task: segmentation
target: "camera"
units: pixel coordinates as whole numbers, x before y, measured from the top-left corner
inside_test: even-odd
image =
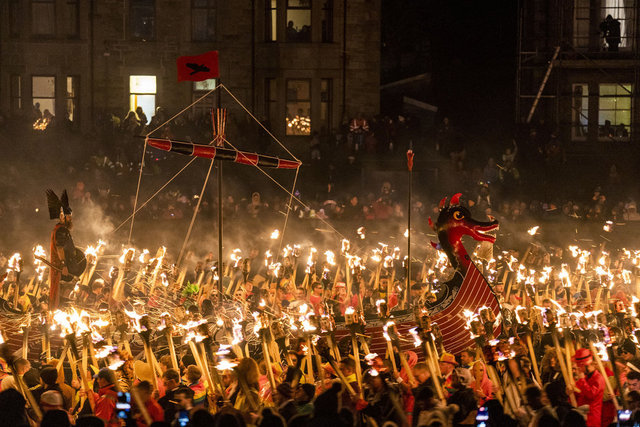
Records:
[[[118,392],[118,399],[116,403],[116,409],[117,417],[126,421],[130,419],[131,411],[131,398],[130,393],[126,392]]]

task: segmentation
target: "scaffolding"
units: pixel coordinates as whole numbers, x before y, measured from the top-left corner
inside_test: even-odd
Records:
[[[615,13],[615,8],[609,0],[520,0],[518,7],[518,48],[515,105],[515,123],[536,123],[543,121],[556,129],[567,139],[572,139],[571,129],[575,124],[572,118],[577,114],[582,116],[588,124],[589,133],[587,139],[591,142],[601,139],[599,127],[600,116],[593,105],[588,112],[576,111],[571,84],[581,82],[596,86],[601,83],[613,83],[627,90],[628,84],[632,84],[631,103],[631,142],[640,141],[640,104],[636,95],[640,86],[639,25],[638,21],[640,0],[624,3],[624,19],[622,24],[626,26],[620,50],[615,52],[603,49],[604,41],[599,30],[603,13]],[[598,102],[598,92],[590,91],[588,95],[592,105]]]

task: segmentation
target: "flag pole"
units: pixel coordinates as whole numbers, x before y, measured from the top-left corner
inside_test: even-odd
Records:
[[[407,259],[406,278],[407,282],[405,292],[405,299],[410,307],[412,302],[411,299],[411,222],[412,200],[412,174],[414,153],[412,149],[412,141],[410,141],[409,149],[407,152],[407,165],[409,174],[409,181],[408,185],[409,191],[408,197],[407,218]]]
[[[218,277],[218,290],[220,297],[223,293],[222,284],[223,260],[223,207],[222,184],[223,174],[222,168],[223,164],[222,160],[218,160],[218,167],[217,181],[218,193],[218,267],[217,271]],[[218,115],[220,115],[222,111],[221,102],[221,90],[217,90],[217,101]],[[219,137],[216,145],[219,147],[224,147],[224,137]],[[218,80],[218,86],[221,85],[219,78]]]

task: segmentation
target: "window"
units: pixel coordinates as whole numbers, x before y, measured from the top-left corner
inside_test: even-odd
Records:
[[[136,40],[140,40],[144,41],[149,40],[153,40],[155,36],[155,7],[154,0],[131,0],[130,26],[131,30],[131,37]]]
[[[65,15],[66,22],[65,35],[72,37],[78,36],[79,30],[79,14],[78,12],[79,4],[78,0],[66,0],[66,17]]]
[[[20,0],[9,0],[9,36],[12,38],[18,38],[20,34],[20,30],[22,26],[22,23],[20,11]]]
[[[78,118],[78,109],[77,111],[78,103],[78,87],[79,77],[75,76],[66,76],[65,99],[65,110],[68,120],[73,123],[76,123]]]
[[[588,48],[589,44],[590,30],[590,0],[575,0],[574,5],[574,28],[573,32],[574,40],[574,48]]]
[[[311,110],[310,93],[310,80],[287,80],[287,92],[286,94],[287,106],[286,125],[287,123],[286,135],[310,135]]]
[[[277,41],[277,0],[265,0],[265,41]]]
[[[287,17],[286,40],[290,42],[311,42],[311,0],[287,0]]]
[[[18,111],[22,109],[22,80],[20,75],[11,75],[10,80],[10,107],[12,111]]]
[[[322,79],[320,83],[320,114],[321,130],[328,132],[332,129],[332,103],[333,99],[332,92],[332,79]]]
[[[192,40],[197,41],[209,41],[214,40],[216,27],[216,17],[215,0],[192,0],[192,8],[191,12],[192,20]]]
[[[137,108],[140,107],[147,118],[146,123],[149,123],[149,118],[154,114],[155,110],[156,78],[156,76],[142,75],[132,75],[130,78],[130,110],[137,112]],[[138,118],[141,119],[140,114]]]
[[[44,115],[47,111],[51,114],[55,116],[55,76],[32,76],[32,99],[34,107],[40,111]]]
[[[194,102],[215,88],[217,84],[217,79],[210,79],[202,81],[193,82],[192,93],[192,102]],[[210,115],[212,110],[215,106],[214,103],[216,98],[213,94],[209,96],[193,106],[194,117],[197,118]]]
[[[51,36],[55,35],[55,0],[32,0],[31,4],[32,20],[32,34],[40,36]]]
[[[265,108],[264,108],[267,120],[270,127],[275,123],[278,116],[277,111],[278,106],[277,102],[278,98],[277,93],[277,80],[273,78],[267,78],[265,81]]]
[[[631,129],[631,104],[632,84],[613,84],[599,84],[599,108],[598,115],[599,137],[604,140],[610,140],[611,138],[627,140]]]
[[[573,84],[572,97],[572,140],[585,140],[588,133],[588,84]]]
[[[603,47],[609,51],[616,51],[620,48],[632,48],[636,15],[636,0],[601,0],[601,19],[600,30],[603,35],[607,31],[611,36],[602,38]]]
[[[322,41],[327,43],[333,41],[333,0],[324,0],[322,8]]]

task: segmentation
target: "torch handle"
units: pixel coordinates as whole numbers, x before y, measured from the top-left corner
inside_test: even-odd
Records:
[[[531,334],[527,334],[526,337],[526,341],[530,356],[534,372],[535,377],[538,382],[539,385],[542,386],[542,382],[539,373],[538,365],[532,342]]]
[[[566,384],[571,386],[569,396],[572,406],[577,407],[577,402],[574,391],[575,385],[573,378],[572,372],[569,371],[567,366],[565,365],[565,361],[560,347],[558,338],[557,333],[554,328],[552,334],[552,338],[554,343],[554,347],[556,352],[556,356],[561,369],[561,372],[564,378]]]
[[[594,358],[596,362],[598,369],[603,377],[605,382],[606,387],[609,394],[616,409],[616,411],[621,409],[616,397],[615,392],[612,386],[601,359],[599,354],[597,351],[593,342],[589,342],[589,347]]]
[[[358,395],[361,396],[362,384],[362,374],[360,360],[358,344],[356,337],[354,332],[352,332],[352,347],[355,364],[356,379],[358,384],[359,391]]]
[[[266,338],[263,333],[262,339],[262,343],[263,355],[266,365],[267,373],[271,388],[272,394],[275,393],[276,385],[274,376],[272,368],[271,360],[269,352],[268,345]],[[308,353],[312,350],[309,348]]]
[[[175,347],[175,345],[173,341],[173,335],[171,330],[168,326],[165,331],[165,334],[170,352],[172,367],[174,369],[178,369],[177,357]]]
[[[153,364],[152,356],[153,357],[152,351],[148,343],[143,339],[143,342],[145,354],[146,358],[152,373],[152,382],[155,390],[158,390],[158,382],[156,373]],[[194,354],[194,357],[196,357],[196,354]]]
[[[439,399],[444,403],[446,403],[446,401],[440,380],[441,376],[437,374],[435,369],[433,365],[433,355],[429,343],[423,340],[423,347],[427,361],[427,367],[431,376],[435,389]]]

